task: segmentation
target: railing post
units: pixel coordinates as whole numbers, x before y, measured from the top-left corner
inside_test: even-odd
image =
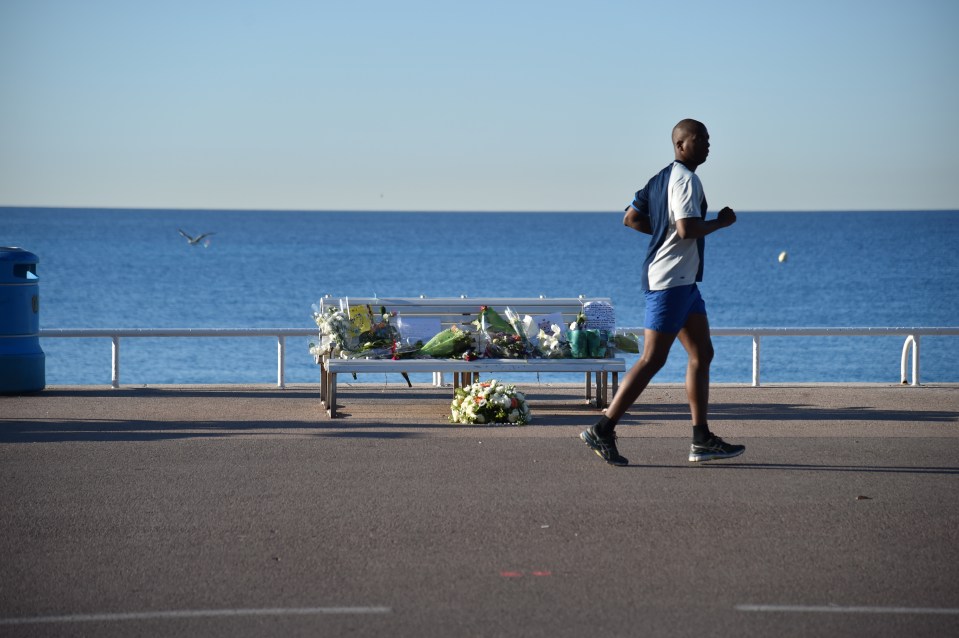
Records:
[[[277,382],[278,388],[285,389],[285,337],[282,335],[277,335],[277,357],[278,355]]]
[[[756,387],[760,386],[760,337],[757,333],[753,335],[752,360],[752,386]]]
[[[917,334],[918,335],[914,335],[914,341],[912,357],[912,386],[920,386],[920,348],[921,336]]]
[[[111,380],[111,384],[112,388],[119,388],[120,352],[120,338],[117,336],[112,336],[112,357]]]
[[[912,349],[912,381],[911,385],[916,386],[920,385],[919,375],[920,365],[920,335],[916,334],[909,334],[906,339],[903,346],[901,361],[901,383],[904,385],[908,383],[907,372],[907,359],[909,355],[910,346]]]

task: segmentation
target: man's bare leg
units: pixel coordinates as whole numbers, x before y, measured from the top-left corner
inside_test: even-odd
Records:
[[[644,344],[643,353],[640,359],[627,373],[621,383],[613,399],[604,412],[613,427],[626,412],[636,401],[655,375],[665,365],[668,355],[677,335],[668,333],[664,333],[646,329],[644,333]]]
[[[628,460],[618,453],[614,431],[616,423],[637,399],[653,377],[665,364],[670,349],[676,338],[675,334],[661,333],[646,329],[644,335],[644,351],[640,359],[625,376],[605,415],[595,424],[581,433],[580,438],[599,456],[609,464],[617,466],[628,465]]]
[[[688,355],[688,363],[686,375],[686,390],[691,413],[693,426],[708,425],[709,380],[710,376],[710,366],[714,353],[709,330],[708,316],[701,314],[690,314],[678,337]]]

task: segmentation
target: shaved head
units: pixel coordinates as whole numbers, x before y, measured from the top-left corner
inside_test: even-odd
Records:
[[[674,126],[672,133],[672,140],[674,145],[680,140],[686,138],[691,135],[696,135],[705,130],[705,125],[698,121],[693,119],[683,119]]]

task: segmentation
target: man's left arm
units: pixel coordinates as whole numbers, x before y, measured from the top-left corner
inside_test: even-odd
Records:
[[[626,210],[623,221],[624,225],[645,234],[652,234],[650,219],[648,214],[644,214],[631,205]]]
[[[718,214],[717,218],[707,221],[697,217],[681,218],[676,220],[676,227],[678,236],[683,239],[698,239],[714,232],[720,229],[730,226],[736,222],[736,213],[730,208],[725,206]]]

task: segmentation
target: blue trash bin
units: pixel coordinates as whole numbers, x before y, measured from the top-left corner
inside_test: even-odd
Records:
[[[23,249],[14,247],[0,247],[0,393],[12,394],[41,391],[45,386],[45,356],[39,344],[39,279],[36,273],[37,256]]]

